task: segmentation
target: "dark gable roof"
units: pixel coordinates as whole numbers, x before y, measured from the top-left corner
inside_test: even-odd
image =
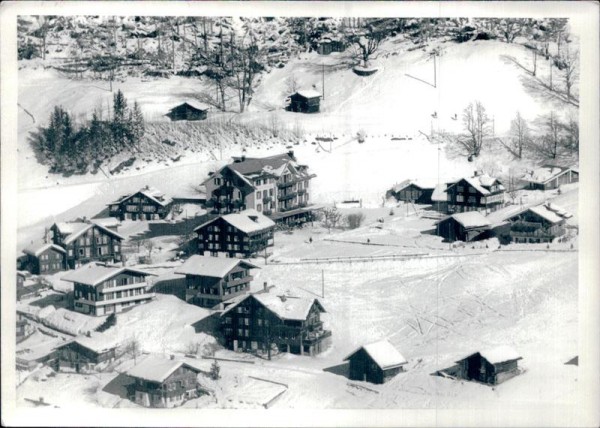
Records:
[[[281,154],[263,158],[245,158],[245,160],[229,164],[228,167],[237,172],[244,175],[261,172],[265,166],[268,166],[275,170],[287,163],[296,160],[288,153]]]

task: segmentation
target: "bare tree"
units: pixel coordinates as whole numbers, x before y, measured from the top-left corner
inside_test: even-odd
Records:
[[[136,337],[131,337],[125,345],[125,352],[131,356],[134,360],[134,364],[136,364],[137,356],[141,355],[141,348],[140,343]]]
[[[353,213],[347,215],[346,218],[347,223],[349,228],[351,229],[355,229],[361,226],[361,225],[365,219],[365,215],[362,213]]]
[[[370,60],[374,54],[378,51],[380,43],[383,39],[383,35],[381,31],[375,28],[373,25],[367,24],[362,30],[356,33],[352,33],[347,36],[348,41],[354,45],[356,49],[356,57],[362,61],[362,65],[366,68],[370,65]]]
[[[563,144],[566,149],[577,152],[579,148],[579,126],[578,122],[574,117],[570,117],[567,122],[562,125],[563,129],[565,135],[563,140]]]
[[[564,77],[566,92],[569,99],[572,97],[572,90],[573,86],[577,80],[578,76],[578,64],[579,56],[577,52],[570,52],[567,44],[566,52],[563,61],[565,68],[564,73],[565,71]]]
[[[541,127],[544,133],[539,137],[538,137],[535,145],[539,153],[551,159],[556,159],[559,153],[561,141],[561,133],[562,125],[554,112],[552,110],[548,115],[543,117],[541,121]]]
[[[513,43],[516,37],[520,35],[522,31],[524,24],[524,19],[505,18],[507,19],[501,19],[498,23],[498,29],[501,35],[503,36],[506,43]]]
[[[484,140],[487,136],[491,134],[491,129],[489,125],[491,121],[487,114],[484,106],[480,101],[476,101],[475,104],[471,103],[463,110],[463,123],[466,133],[460,136],[457,140],[458,145],[462,147],[466,152],[466,155],[478,157],[482,149]]]
[[[293,74],[289,76],[288,76],[285,81],[285,86],[286,94],[294,94],[298,89],[298,82],[295,76]]]
[[[516,112],[516,117],[511,121],[510,136],[510,140],[508,144],[503,143],[508,150],[516,157],[520,159],[522,158],[524,148],[528,147],[531,142],[531,137],[529,127],[526,120],[523,117],[520,112]]]

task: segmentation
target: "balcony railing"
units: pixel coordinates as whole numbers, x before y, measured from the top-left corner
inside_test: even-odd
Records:
[[[229,280],[226,285],[228,287],[236,286],[238,285],[247,283],[252,281],[253,280],[253,276],[251,275],[247,275],[247,276],[240,278]]]
[[[332,335],[332,332],[329,330],[322,330],[318,331],[308,332],[305,337],[303,341],[308,343],[309,344],[313,344],[311,343],[317,342]]]
[[[146,293],[137,295],[118,298],[113,299],[109,299],[94,301],[83,298],[75,298],[74,301],[80,303],[98,307],[98,306],[102,306],[110,304],[120,303],[125,302],[141,300],[150,299],[155,297],[155,292]]]
[[[297,196],[297,192],[290,192],[286,194],[282,194],[278,195],[278,199],[281,201],[292,199]]]

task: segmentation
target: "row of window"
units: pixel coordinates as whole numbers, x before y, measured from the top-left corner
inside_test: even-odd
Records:
[[[49,254],[45,253],[47,254],[42,254],[39,259],[43,261],[46,261],[50,259]],[[53,256],[52,259],[59,260],[60,260],[64,257],[60,254],[56,253],[52,253]]]
[[[40,270],[43,272],[51,270],[58,270],[62,269],[62,263],[51,263],[49,264],[41,264],[40,266]]]
[[[96,236],[95,241],[95,243],[99,245],[102,244],[108,244],[108,236],[104,235],[100,236]],[[79,240],[79,245],[84,246],[90,246],[92,242],[91,237],[80,237]]]

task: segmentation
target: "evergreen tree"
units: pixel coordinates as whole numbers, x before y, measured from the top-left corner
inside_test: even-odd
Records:
[[[113,141],[117,148],[119,148],[125,144],[128,137],[129,129],[128,130],[129,120],[127,101],[120,89],[113,97],[113,118],[112,123],[113,137]]]
[[[131,114],[130,121],[130,126],[132,137],[133,144],[139,144],[145,132],[145,127],[143,114],[137,102],[135,100]]]

